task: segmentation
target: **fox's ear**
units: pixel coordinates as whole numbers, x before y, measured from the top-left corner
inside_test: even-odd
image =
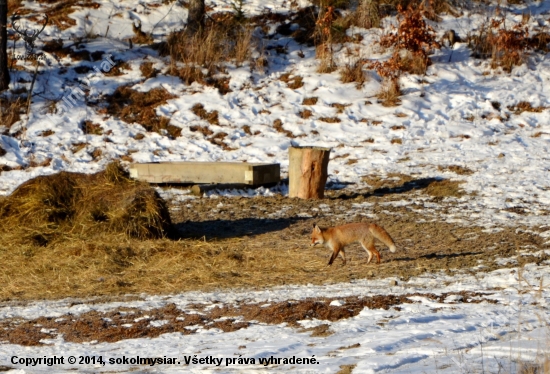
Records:
[[[315,224],[314,227],[314,231],[320,233],[321,231],[320,227],[319,226]]]

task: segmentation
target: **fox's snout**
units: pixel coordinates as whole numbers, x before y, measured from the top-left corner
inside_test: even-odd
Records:
[[[318,244],[319,244],[323,243],[317,239],[312,239],[312,241],[310,245],[312,247]]]

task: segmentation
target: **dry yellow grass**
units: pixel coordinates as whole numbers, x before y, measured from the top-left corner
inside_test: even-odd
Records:
[[[265,219],[241,219],[230,223],[224,218],[200,222],[198,216],[205,217],[204,211],[212,212],[219,201],[198,200],[188,211],[196,211],[196,216],[185,212],[193,222],[178,223],[189,232],[187,236],[197,236],[206,229],[214,236],[209,238],[171,240],[167,239],[137,240],[118,234],[97,235],[93,240],[68,236],[44,246],[31,243],[18,244],[7,239],[4,232],[0,238],[0,285],[0,300],[58,299],[68,297],[111,296],[131,294],[166,294],[195,290],[209,290],[246,287],[252,289],[288,284],[318,284],[348,281],[363,278],[396,276],[405,279],[427,272],[450,271],[463,271],[482,262],[489,270],[501,267],[494,259],[513,255],[515,248],[513,242],[520,239],[537,245],[541,241],[538,236],[524,232],[516,233],[515,228],[506,229],[498,233],[484,233],[481,227],[461,227],[443,222],[429,220],[402,207],[394,208],[400,219],[376,209],[377,222],[388,230],[398,245],[398,251],[392,254],[378,244],[382,257],[381,265],[366,264],[366,253],[358,246],[351,246],[347,251],[349,260],[346,266],[337,261],[331,267],[327,267],[329,251],[323,248],[309,248],[309,236],[313,221],[326,226],[339,223],[327,220],[301,219],[289,218],[285,228],[282,221],[271,222]],[[248,210],[248,206],[262,204],[256,199],[223,200],[225,207],[241,207]],[[347,206],[356,200],[324,200],[332,206]],[[276,198],[265,198],[265,207],[279,210]],[[476,239],[456,241],[461,236],[475,231]],[[498,242],[500,248],[485,253],[484,248]],[[248,223],[249,227],[260,229],[251,235],[242,227]],[[526,261],[541,261],[537,256],[523,256]],[[291,199],[282,199],[281,204],[289,204]]]

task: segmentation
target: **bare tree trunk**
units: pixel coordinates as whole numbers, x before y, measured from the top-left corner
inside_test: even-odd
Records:
[[[324,190],[328,175],[328,167],[329,159],[331,148],[305,147],[291,147],[289,150],[289,197],[297,197],[305,199],[320,199],[324,197]]]
[[[0,0],[0,92],[5,90],[9,88],[10,79],[8,67],[7,44],[7,19],[8,7],[7,0]]]
[[[188,19],[186,32],[190,34],[190,35],[194,35],[203,30],[204,26],[205,4],[205,0],[190,0],[189,2],[188,15]]]

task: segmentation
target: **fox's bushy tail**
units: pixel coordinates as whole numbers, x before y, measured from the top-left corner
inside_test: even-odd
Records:
[[[386,245],[390,248],[389,249],[392,253],[396,251],[396,246],[393,240],[390,236],[385,229],[375,224],[371,224],[370,231],[373,236],[377,239],[381,241]]]

